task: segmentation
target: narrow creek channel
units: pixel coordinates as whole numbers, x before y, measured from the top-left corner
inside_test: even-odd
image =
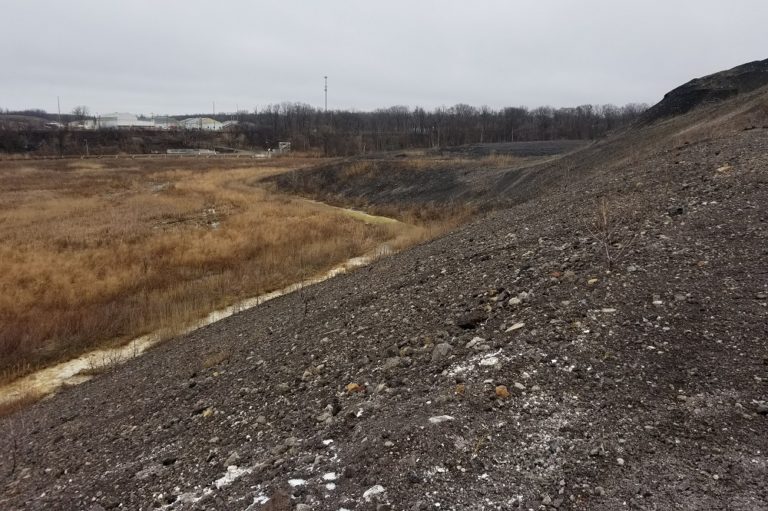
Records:
[[[265,302],[298,290],[304,287],[322,282],[352,269],[366,265],[377,258],[391,253],[390,245],[384,244],[369,254],[352,258],[345,261],[322,274],[268,293],[242,300],[225,308],[211,312],[203,318],[189,325],[177,334],[169,337],[161,332],[152,333],[138,337],[118,347],[98,349],[83,354],[73,359],[44,368],[0,387],[0,404],[12,403],[32,394],[47,396],[52,394],[65,385],[76,385],[89,380],[102,369],[121,364],[144,353],[157,344],[188,333],[259,305]],[[305,199],[307,202],[341,211],[359,220],[371,223],[401,223],[395,219],[372,215],[356,210],[343,208]]]

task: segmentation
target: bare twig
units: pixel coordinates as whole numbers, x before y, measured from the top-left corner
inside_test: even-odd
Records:
[[[616,209],[607,198],[603,197],[597,202],[596,206],[595,217],[591,224],[587,224],[586,228],[592,237],[597,241],[605,259],[608,269],[612,269],[617,262],[625,253],[628,248],[634,241],[635,237],[634,233],[629,240],[625,243],[615,246],[618,242],[620,230],[625,227],[627,218],[616,215]]]

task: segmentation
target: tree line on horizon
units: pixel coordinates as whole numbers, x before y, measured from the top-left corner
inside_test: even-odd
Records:
[[[460,104],[428,110],[418,107],[395,106],[371,111],[326,110],[301,103],[287,102],[235,113],[207,114],[190,114],[189,117],[204,116],[220,120],[236,120],[240,123],[225,134],[213,133],[193,139],[203,147],[208,139],[213,143],[245,149],[275,149],[280,141],[290,141],[294,149],[303,151],[320,150],[329,155],[350,155],[387,150],[443,147],[482,143],[568,139],[585,140],[601,138],[609,132],[632,124],[649,106],[633,102],[623,106],[606,105],[585,105],[569,108],[540,107],[532,109],[524,107],[509,107],[498,109]],[[34,116],[55,121],[56,115],[39,110],[31,110],[11,112],[5,110],[5,114]],[[87,107],[79,107],[81,111],[66,117],[82,117],[82,109],[87,112]]]
[[[327,111],[300,103],[283,103],[266,106],[251,113],[239,112],[234,117],[241,122],[240,130],[260,132],[268,145],[277,141],[290,141],[296,149],[324,148],[328,154],[358,154],[373,151],[452,146],[481,143],[569,139],[583,140],[600,138],[611,131],[631,124],[649,107],[644,104],[632,103],[620,107],[613,105],[584,105],[572,108],[539,107],[534,109],[523,107],[511,107],[496,109],[461,104],[429,110],[399,106],[364,112],[341,110]],[[233,118],[230,114],[215,117],[225,119]]]

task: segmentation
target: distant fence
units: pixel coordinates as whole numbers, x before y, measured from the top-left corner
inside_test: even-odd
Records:
[[[216,151],[207,149],[167,149],[165,154],[172,155],[214,155],[218,154]]]

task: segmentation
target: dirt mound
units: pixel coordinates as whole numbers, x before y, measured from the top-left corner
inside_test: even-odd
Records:
[[[718,102],[759,88],[768,85],[768,59],[761,61],[756,61],[741,65],[728,70],[692,80],[666,94],[663,100],[648,110],[641,118],[641,122],[652,122],[659,119],[683,114],[702,104]]]

